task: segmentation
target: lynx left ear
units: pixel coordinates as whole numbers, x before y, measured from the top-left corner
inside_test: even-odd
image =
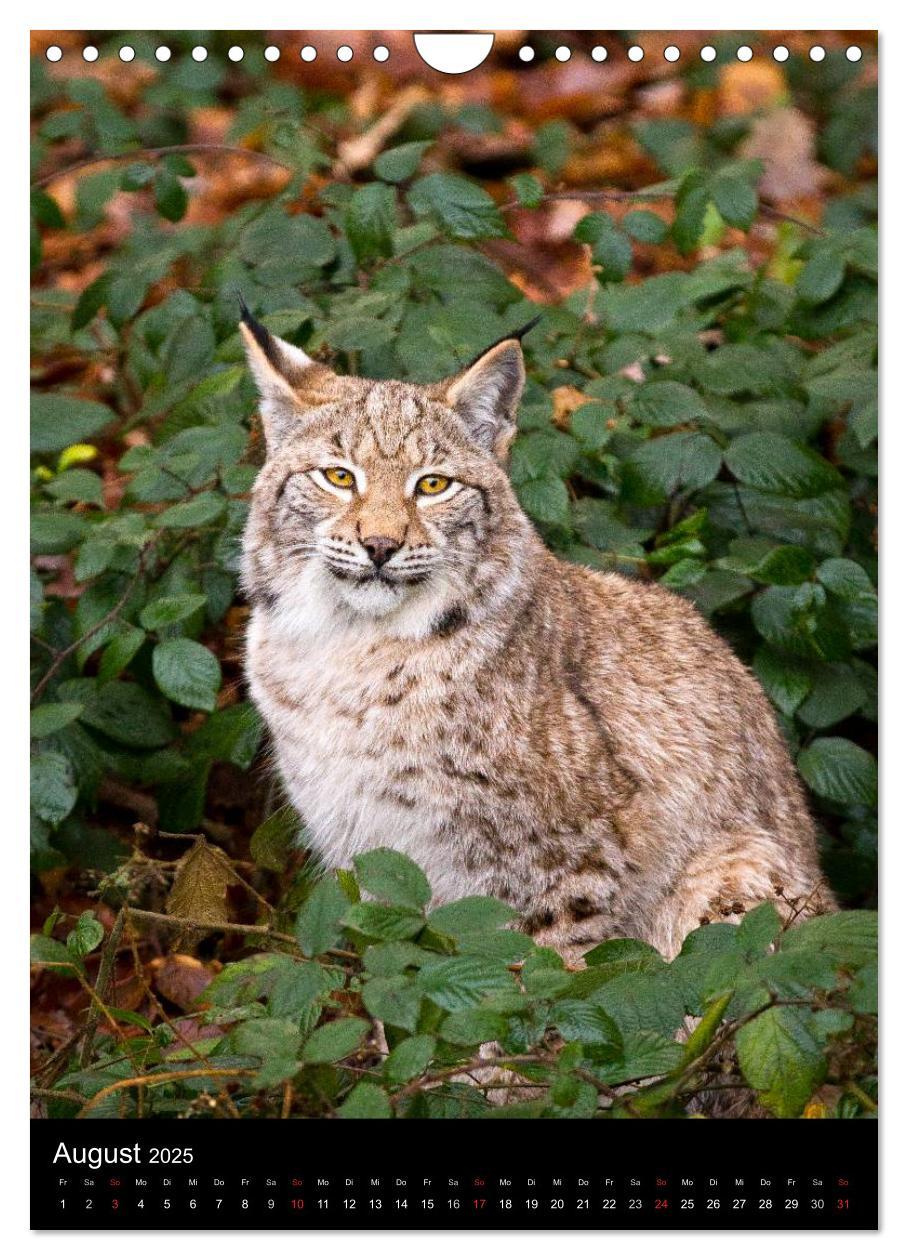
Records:
[[[329,368],[313,360],[300,349],[269,332],[251,313],[240,297],[241,313],[240,331],[246,346],[247,361],[258,388],[261,400],[261,412],[267,444],[270,448],[299,423],[302,413],[330,399],[338,378]]]
[[[504,463],[516,430],[516,413],[525,382],[525,368],[520,340],[538,321],[538,317],[529,324],[486,350],[462,373],[447,383],[445,400],[457,413],[474,442]]]

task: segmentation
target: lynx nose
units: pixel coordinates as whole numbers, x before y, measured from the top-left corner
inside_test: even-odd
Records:
[[[389,537],[377,535],[368,537],[362,540],[362,545],[378,570],[399,550],[401,543]]]

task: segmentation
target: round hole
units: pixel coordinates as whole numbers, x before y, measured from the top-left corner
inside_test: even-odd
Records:
[[[135,57],[135,49],[131,46],[127,45],[119,48],[119,56],[122,61],[127,63],[133,61]]]
[[[528,63],[532,61],[535,56],[535,52],[533,48],[529,46],[524,46],[520,48],[518,55],[521,61]]]
[[[785,46],[777,46],[773,51],[773,56],[776,61],[782,63],[788,60],[790,54],[789,49]]]
[[[50,45],[46,51],[46,57],[48,61],[56,63],[60,61],[62,57],[62,49],[56,45]]]
[[[738,59],[742,62],[749,62],[753,57],[753,51],[751,47],[745,45],[738,48],[737,53]]]
[[[347,45],[342,45],[337,50],[337,58],[343,62],[349,62],[353,56],[353,51],[351,47]]]
[[[861,60],[862,54],[861,47],[854,45],[847,47],[845,55],[849,61],[854,62]]]
[[[242,60],[244,55],[244,51],[242,47],[238,46],[231,46],[228,52],[228,58],[233,62],[238,62]]]
[[[303,60],[307,62],[312,62],[317,57],[317,51],[312,45],[306,45],[301,50],[300,55]]]
[[[94,46],[86,46],[83,50],[82,54],[83,58],[86,62],[94,62],[98,60],[99,54],[99,50]]]
[[[159,46],[155,51],[155,56],[158,61],[163,62],[168,62],[171,58],[172,53],[170,48],[166,46]]]
[[[820,62],[824,60],[826,55],[825,49],[821,46],[812,46],[809,51],[809,56],[812,61],[816,62]]]
[[[672,44],[664,49],[664,56],[667,61],[672,62],[677,62],[680,57],[680,49]]]
[[[206,48],[202,46],[197,46],[192,49],[191,54],[193,60],[197,62],[203,62],[207,59],[208,53]]]
[[[272,45],[266,47],[264,51],[264,56],[267,61],[272,62],[276,62],[280,56],[280,51],[278,47]]]
[[[709,63],[715,61],[717,54],[716,48],[710,45],[706,45],[700,49],[700,56],[703,61]]]
[[[607,58],[607,49],[601,45],[597,45],[592,49],[591,54],[592,59],[597,62],[604,62]]]
[[[376,62],[386,62],[389,58],[390,54],[389,50],[386,46],[380,45],[373,50],[373,57]]]
[[[571,58],[571,49],[563,45],[556,48],[555,55],[556,59],[561,62],[565,62]]]
[[[644,49],[636,44],[628,49],[628,58],[633,62],[640,62],[644,56]]]

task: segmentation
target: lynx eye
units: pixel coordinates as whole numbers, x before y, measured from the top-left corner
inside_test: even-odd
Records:
[[[423,495],[432,496],[440,494],[449,487],[451,483],[451,479],[440,475],[430,474],[420,478],[415,487],[416,492]]]
[[[352,488],[356,482],[353,474],[350,470],[340,467],[332,467],[322,470],[323,475],[328,482],[332,485],[339,488]]]

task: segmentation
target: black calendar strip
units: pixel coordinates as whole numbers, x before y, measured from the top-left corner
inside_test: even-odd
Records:
[[[516,1229],[712,1228],[731,1229],[874,1229],[877,1221],[876,1125],[863,1122],[716,1122],[474,1121],[346,1122],[316,1121],[183,1122],[37,1121],[32,1124],[32,1226],[39,1229]]]

